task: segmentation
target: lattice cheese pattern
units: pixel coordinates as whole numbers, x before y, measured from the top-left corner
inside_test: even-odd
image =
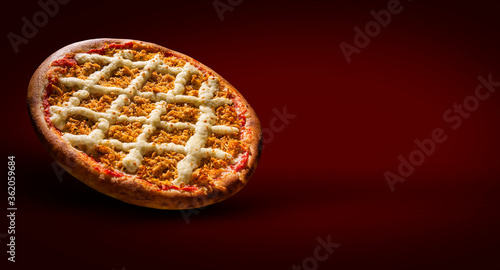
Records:
[[[75,60],[80,64],[91,62],[100,64],[104,68],[89,75],[85,80],[74,77],[60,77],[61,84],[78,89],[69,100],[61,106],[50,106],[50,118],[52,122],[58,129],[63,130],[69,115],[80,115],[97,122],[97,128],[87,135],[76,135],[65,132],[62,137],[73,146],[86,146],[86,149],[92,149],[96,145],[102,145],[120,150],[127,153],[122,162],[127,172],[135,173],[141,164],[144,154],[149,151],[155,151],[159,154],[169,151],[177,152],[186,155],[177,165],[178,176],[172,183],[176,185],[183,183],[188,184],[193,172],[199,165],[202,158],[211,157],[219,159],[227,159],[234,164],[234,159],[230,154],[219,149],[204,147],[208,138],[212,133],[219,134],[232,134],[240,132],[238,128],[221,125],[214,125],[216,120],[214,110],[220,106],[233,103],[230,99],[222,98],[214,98],[215,91],[220,91],[220,84],[217,78],[210,76],[207,81],[203,82],[198,92],[198,97],[183,95],[187,83],[193,75],[202,73],[188,62],[182,67],[170,67],[161,58],[161,54],[157,54],[153,59],[146,61],[133,61],[133,52],[129,50],[123,50],[111,56],[95,54],[80,53],[75,55]],[[166,114],[166,106],[170,103],[187,103],[197,107],[200,112],[196,124],[181,122],[173,122],[161,121],[161,116]],[[123,142],[116,139],[106,139],[105,135],[111,124],[118,122],[138,122],[142,124],[142,131],[135,142]],[[189,139],[184,146],[172,143],[156,144],[147,141],[156,128],[168,131],[175,129],[190,129],[195,132]],[[98,84],[100,79],[107,79],[120,67],[136,68],[141,70],[126,88],[102,86]],[[154,71],[163,74],[169,74],[175,77],[174,88],[165,93],[144,92],[140,91]],[[147,116],[128,116],[120,114],[120,109],[128,104],[136,96],[151,100],[155,105],[155,109]],[[111,104],[109,109],[104,112],[98,112],[85,107],[79,106],[81,101],[93,94],[109,94],[114,92],[117,96]]]

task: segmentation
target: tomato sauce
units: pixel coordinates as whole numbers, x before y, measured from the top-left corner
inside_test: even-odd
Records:
[[[195,186],[185,186],[181,188],[174,185],[166,186],[167,185],[162,185],[161,188],[163,190],[169,190],[171,189],[185,191],[195,191],[199,189]]]
[[[133,42],[126,42],[128,43],[121,44],[117,44],[113,43],[106,46],[107,45],[105,45],[98,49],[93,49],[87,52],[88,53],[90,54],[95,53],[102,55],[104,55],[107,48],[116,49],[128,49],[133,47]]]
[[[247,152],[245,152],[242,156],[239,162],[232,166],[231,166],[236,172],[240,170],[247,164],[249,156],[249,153]]]
[[[114,170],[110,170],[105,168],[103,168],[99,166],[95,166],[94,168],[99,171],[108,175],[110,175],[116,177],[120,177],[124,176],[124,173],[119,172]],[[93,161],[97,162],[94,158]]]
[[[67,56],[64,57],[56,60],[51,63],[51,66],[55,66],[70,67],[74,66],[78,64],[76,60]]]

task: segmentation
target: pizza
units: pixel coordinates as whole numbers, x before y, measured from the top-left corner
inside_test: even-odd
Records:
[[[34,73],[28,87],[27,104],[33,126],[40,140],[51,155],[65,170],[87,185],[100,192],[125,202],[141,206],[162,209],[182,209],[197,208],[221,201],[235,194],[248,182],[258,163],[262,141],[262,132],[256,113],[240,93],[222,77],[211,69],[190,57],[180,53],[152,43],[134,40],[114,39],[94,39],[71,44],[59,50],[46,59]]]

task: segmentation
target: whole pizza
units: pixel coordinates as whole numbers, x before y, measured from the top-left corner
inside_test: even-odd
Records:
[[[152,43],[134,40],[114,39],[94,39],[71,44],[59,50],[46,59],[35,72],[30,82],[27,97],[28,107],[33,126],[40,140],[59,164],[76,178],[98,191],[131,204],[160,209],[184,209],[200,207],[224,200],[239,191],[248,181],[259,161],[262,135],[259,121],[253,109],[235,88],[214,71],[188,56]]]

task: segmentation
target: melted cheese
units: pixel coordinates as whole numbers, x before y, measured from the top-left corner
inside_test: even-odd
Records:
[[[192,75],[202,73],[188,62],[182,67],[170,67],[163,62],[160,53],[148,61],[133,61],[133,52],[129,50],[124,50],[111,57],[102,55],[81,53],[74,56],[79,65],[88,62],[94,62],[105,66],[99,71],[93,73],[84,80],[73,77],[66,77],[60,78],[60,82],[65,86],[78,88],[71,98],[61,106],[50,106],[51,121],[58,129],[63,130],[67,119],[69,115],[81,115],[98,122],[97,128],[87,135],[77,135],[66,133],[62,137],[73,146],[85,146],[90,150],[96,145],[103,145],[127,152],[122,162],[127,172],[133,173],[137,171],[142,162],[144,154],[149,151],[156,151],[159,155],[166,151],[172,151],[184,154],[185,158],[178,162],[177,166],[178,176],[172,183],[178,185],[182,183],[189,183],[193,171],[198,168],[202,158],[212,157],[234,161],[231,155],[219,149],[205,148],[207,140],[211,133],[222,134],[231,134],[240,132],[238,128],[220,125],[214,125],[216,120],[214,109],[225,104],[232,104],[231,100],[224,98],[214,98],[214,93],[220,90],[220,84],[217,78],[210,76],[207,82],[203,82],[200,88],[198,97],[183,95],[185,87]],[[161,121],[161,116],[166,113],[166,107],[167,103],[188,103],[198,107],[200,112],[196,124],[179,122],[171,122]],[[111,125],[118,121],[123,122],[138,122],[142,124],[142,131],[135,142],[124,142],[114,139],[105,138],[106,133]],[[169,131],[176,129],[189,129],[194,130],[194,134],[190,137],[185,146],[169,143],[159,144],[149,143],[148,138],[157,129],[163,129]],[[131,82],[127,88],[109,87],[98,85],[99,80],[109,78],[119,67],[137,68],[143,70]],[[166,93],[140,92],[142,87],[154,71],[175,76],[174,88]],[[127,116],[120,113],[122,107],[128,105],[135,95],[155,102],[155,109],[147,116]],[[97,112],[87,108],[79,106],[81,101],[93,94],[109,94],[113,92],[118,95],[106,112]]]

